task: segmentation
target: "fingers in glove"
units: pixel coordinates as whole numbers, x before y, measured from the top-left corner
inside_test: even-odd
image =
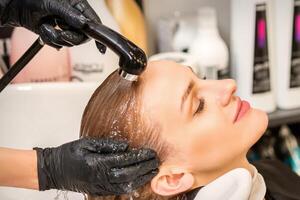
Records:
[[[141,149],[137,150],[133,150],[122,153],[117,154],[109,156],[106,157],[106,163],[109,167],[110,168],[120,168],[127,167],[129,166],[138,164],[142,162],[155,159],[157,156],[156,152],[150,149]]]
[[[78,45],[84,43],[89,40],[84,34],[81,34],[75,31],[67,30],[61,32],[61,39],[68,43],[72,45]]]
[[[159,163],[158,159],[153,159],[128,167],[122,168],[118,168],[112,169],[110,173],[109,174],[109,179],[111,183],[120,183],[131,182],[138,178],[139,177],[144,176],[148,174],[153,171],[158,169]]]
[[[97,14],[94,10],[89,4],[86,0],[73,0],[73,2],[71,2],[72,5],[84,15],[87,19],[92,21],[96,23],[102,23],[101,20]],[[96,46],[100,52],[100,53],[104,54],[105,53],[107,48],[106,47],[105,45],[101,43],[96,41]]]
[[[53,0],[52,2],[47,4],[48,7],[47,8],[51,14],[52,13],[58,16],[63,19],[66,23],[72,27],[79,29],[80,29],[86,24],[87,20],[87,18],[79,11],[71,6],[69,3],[61,1],[57,1],[53,2]],[[51,0],[47,0],[50,1],[52,1]]]
[[[86,144],[85,149],[89,150],[89,151],[97,153],[106,154],[116,153],[125,152],[128,148],[128,143],[120,141],[116,141],[111,139],[101,139],[87,138],[83,138],[86,140]],[[101,158],[99,154],[99,159],[102,159],[102,156]]]
[[[66,41],[62,38],[62,31],[60,30],[55,29],[52,25],[48,24],[42,24],[40,28],[40,34],[42,41],[49,45],[56,48],[60,48],[63,46],[67,46],[69,47],[73,46],[72,44]]]
[[[117,184],[112,184],[117,186],[116,187],[120,188],[119,193],[118,195],[132,193],[132,192],[140,187],[144,186],[146,184],[150,181],[151,181],[154,176],[158,173],[158,170],[154,170],[145,175],[137,178],[133,181],[129,183]]]
[[[79,0],[78,2],[74,1],[75,2],[71,3],[73,7],[80,11],[86,18],[96,23],[102,23],[99,17],[92,7],[90,5],[86,0]]]

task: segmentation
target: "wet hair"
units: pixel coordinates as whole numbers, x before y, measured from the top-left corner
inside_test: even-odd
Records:
[[[159,124],[153,120],[145,113],[143,114],[141,102],[142,86],[142,81],[132,82],[126,81],[119,77],[117,71],[115,71],[99,86],[93,94],[86,107],[82,118],[80,134],[81,137],[109,138],[128,141],[130,147],[137,148],[144,147],[153,149],[157,152],[160,159],[162,161],[167,157],[170,151],[170,148],[167,142],[160,137],[160,133],[161,129]],[[151,200],[174,199],[169,197],[163,197],[156,194],[151,190],[150,184],[146,184],[144,187],[140,188],[135,192],[140,196],[133,199]],[[89,200],[117,200],[130,199],[131,195],[121,195],[119,196],[93,197],[88,197]]]
[[[122,79],[118,74],[116,70],[96,89],[89,101],[85,109],[82,117],[80,133],[80,137],[110,138],[108,139],[124,140],[128,142],[132,148],[136,148],[143,147],[155,149],[160,158],[165,158],[167,154],[167,143],[162,141],[160,137],[160,126],[152,120],[141,114],[141,102],[140,98],[141,94],[141,82],[132,82]]]

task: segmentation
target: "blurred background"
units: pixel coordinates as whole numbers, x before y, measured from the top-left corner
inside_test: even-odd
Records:
[[[200,78],[215,79],[233,78],[237,81],[238,89],[237,94],[242,98],[251,102],[252,106],[265,110],[269,116],[269,127],[265,134],[251,150],[248,155],[250,160],[256,160],[264,158],[278,158],[300,175],[300,17],[300,0],[176,0],[88,0],[99,15],[103,23],[133,41],[147,53],[149,60],[169,59],[192,67]],[[0,95],[0,146],[19,148],[31,148],[35,146],[53,146],[78,138],[80,121],[83,110],[91,94],[110,73],[118,68],[118,56],[109,50],[105,55],[100,54],[96,48],[93,41],[73,48],[63,48],[59,51],[50,47],[44,47],[28,65]],[[0,77],[10,68],[33,42],[38,36],[22,28],[6,28],[0,28]],[[54,192],[40,194],[32,191],[8,189],[0,188],[0,197],[7,199],[16,199],[22,195],[23,199],[36,199],[59,196]]]

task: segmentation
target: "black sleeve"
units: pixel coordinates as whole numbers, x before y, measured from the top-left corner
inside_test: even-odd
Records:
[[[10,0],[0,0],[0,26],[4,25],[3,24],[3,23],[2,20],[3,22],[3,17],[4,11],[8,4],[9,4]]]
[[[256,167],[258,171],[264,178],[265,184],[266,182],[267,191],[272,197],[273,199],[284,200],[300,200],[300,176],[293,172],[289,167],[285,165],[281,162],[276,160],[262,160],[253,163],[255,167]]]

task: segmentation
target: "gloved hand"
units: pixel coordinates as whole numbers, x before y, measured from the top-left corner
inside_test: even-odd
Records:
[[[104,139],[94,139],[84,138],[63,145],[56,148],[34,148],[37,150],[39,190],[57,189],[81,192],[95,196],[112,195],[118,195],[128,193],[143,185],[149,181],[157,174],[159,162],[154,151],[149,149],[129,150],[127,143]]]
[[[97,23],[101,23],[100,19],[92,8],[88,3],[87,0],[0,0],[7,3],[1,3],[3,8],[0,14],[0,24],[4,25],[6,24],[14,26],[22,26],[38,34],[45,43],[56,48],[60,48],[62,46],[69,46],[78,45],[87,41],[88,38],[82,33],[80,31],[87,21],[90,20]],[[55,26],[60,24],[57,24],[55,19],[63,20],[62,21],[69,26],[60,26],[60,30]],[[101,53],[105,53],[106,47],[100,43],[96,43]]]

